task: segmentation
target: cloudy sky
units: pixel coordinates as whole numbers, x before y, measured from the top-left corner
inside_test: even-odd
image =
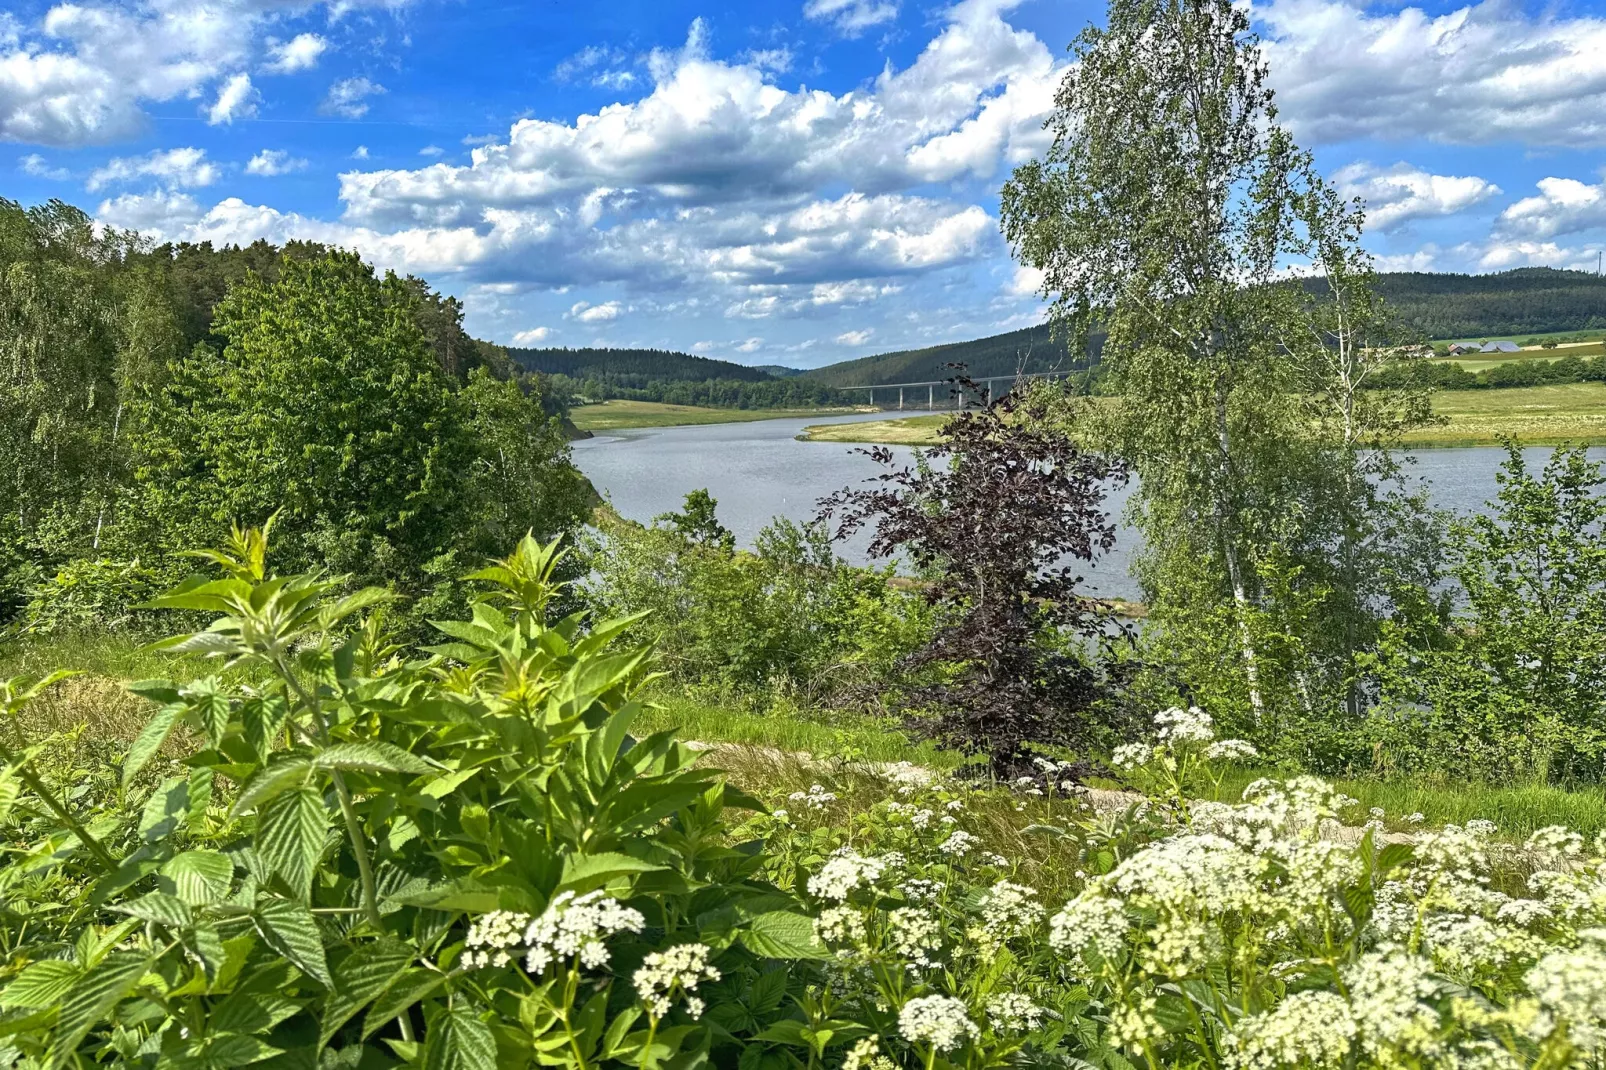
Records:
[[[358,249],[375,264],[418,273],[465,300],[473,333],[512,345],[658,345],[742,362],[813,366],[880,351],[984,335],[1038,321],[1041,307],[998,236],[997,191],[1012,166],[1043,148],[1042,123],[1073,35],[1102,8],[1084,0],[612,0],[90,0],[52,5],[23,0],[0,14],[0,193],[28,204],[59,196],[111,223],[172,240],[318,239]],[[1606,239],[1606,0],[1437,2],[1424,7],[1328,0],[1254,0],[1284,118],[1337,183],[1370,203],[1369,244],[1383,267],[1485,272],[1532,264],[1593,268]]]

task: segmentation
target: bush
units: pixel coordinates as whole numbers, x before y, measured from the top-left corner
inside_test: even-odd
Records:
[[[213,555],[222,576],[190,582],[157,600],[161,607],[216,614],[208,630],[168,640],[167,649],[216,657],[232,676],[132,685],[156,710],[122,762],[119,786],[102,785],[87,816],[80,786],[55,783],[4,744],[3,817],[16,847],[0,878],[5,894],[7,1064],[396,1065],[690,1066],[706,1057],[729,1061],[776,1017],[793,982],[784,962],[816,954],[794,899],[756,878],[757,855],[725,848],[725,806],[749,802],[666,733],[631,739],[648,649],[623,641],[628,622],[602,623],[585,635],[576,616],[546,623],[559,552],[526,539],[515,555],[475,576],[487,589],[470,620],[443,625],[448,643],[407,657],[361,616],[390,597],[373,588],[339,599],[319,577],[270,575],[263,534],[249,531]],[[194,740],[183,763],[142,793],[140,779],[177,731]],[[9,716],[39,691],[13,680],[0,693]]]
[[[597,612],[605,616],[650,613],[645,626],[655,639],[666,667],[679,679],[737,693],[776,686],[797,691],[805,701],[847,700],[867,687],[888,683],[895,664],[928,636],[933,616],[918,596],[892,587],[892,570],[855,569],[835,556],[824,529],[778,519],[760,533],[751,552],[737,549],[730,532],[717,523],[716,503],[702,490],[687,495],[685,511],[660,517],[649,527],[618,521],[607,524],[592,548],[593,577],[586,594]]]

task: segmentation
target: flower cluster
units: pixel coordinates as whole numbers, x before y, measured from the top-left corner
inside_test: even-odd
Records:
[[[1195,742],[1207,743],[1214,739],[1214,727],[1212,718],[1204,711],[1197,707],[1182,708],[1172,707],[1155,714],[1156,734],[1159,740],[1166,743]]]
[[[994,1031],[1005,1034],[1030,1032],[1039,1028],[1047,1016],[1047,1011],[1025,995],[1017,993],[1006,993],[993,997],[987,1004],[987,1013],[990,1024]]]
[[[684,995],[687,1013],[694,1018],[699,1018],[705,1008],[702,998],[688,994],[696,991],[701,981],[718,981],[722,975],[720,970],[708,964],[712,949],[703,944],[689,943],[674,946],[665,951],[649,954],[633,976],[634,986],[648,1012],[657,1019],[668,1015],[674,995]]]
[[[886,867],[882,859],[865,857],[845,846],[824,863],[819,872],[809,878],[807,885],[809,893],[819,899],[844,902],[856,888],[871,886],[882,877]]]
[[[899,1014],[899,1032],[908,1042],[929,1044],[934,1050],[946,1052],[957,1049],[968,1040],[973,1042],[980,1038],[980,1029],[970,1018],[967,1007],[962,1001],[948,996],[933,995],[914,998],[905,1003]]]
[[[788,797],[789,801],[806,805],[809,809],[818,810],[823,809],[837,801],[837,796],[833,793],[826,790],[821,784],[815,783],[809,788],[807,792],[799,791],[791,793]]]
[[[527,971],[540,974],[556,961],[575,961],[581,966],[594,969],[606,966],[611,958],[604,939],[620,932],[640,932],[645,924],[642,914],[597,890],[583,895],[565,891],[554,898],[542,914],[533,918],[527,914],[498,911],[480,917],[468,929],[463,965],[470,969],[508,966],[517,954],[523,954]]]

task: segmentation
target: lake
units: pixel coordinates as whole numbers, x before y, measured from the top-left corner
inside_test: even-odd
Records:
[[[818,499],[847,486],[858,486],[881,470],[849,444],[800,441],[795,438],[806,426],[888,418],[882,412],[843,417],[774,419],[739,423],[617,431],[573,443],[575,463],[623,516],[643,522],[680,507],[687,492],[705,487],[718,502],[718,517],[745,546],[777,515],[804,522],[815,516]],[[1496,492],[1494,474],[1505,454],[1497,447],[1418,450],[1409,471],[1413,477],[1427,482],[1434,505],[1462,512],[1477,511]],[[1126,570],[1139,536],[1122,525],[1115,548],[1088,568],[1086,588],[1105,597],[1136,598],[1138,593]],[[845,558],[864,564],[867,539],[862,536],[840,549]],[[1107,509],[1118,518],[1130,491],[1124,487],[1107,498]],[[1541,466],[1550,449],[1529,449],[1529,466]],[[901,462],[910,462],[913,451],[904,447],[889,447]],[[1606,448],[1591,449],[1591,458],[1606,457]]]

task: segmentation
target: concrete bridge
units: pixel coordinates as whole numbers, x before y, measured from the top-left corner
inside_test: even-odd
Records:
[[[876,392],[881,390],[883,398],[888,398],[888,391],[896,391],[898,411],[906,408],[907,391],[914,391],[917,399],[919,388],[927,389],[927,409],[936,410],[936,387],[951,388],[954,409],[965,409],[969,403],[966,392],[956,387],[951,379],[931,381],[840,387],[843,392],[866,391],[870,406],[876,406]],[[1022,373],[1000,376],[977,376],[971,378],[984,390],[984,400],[990,402],[993,396],[995,383],[1013,384],[1024,379],[1050,379],[1071,375],[1070,371],[1041,373]]]

